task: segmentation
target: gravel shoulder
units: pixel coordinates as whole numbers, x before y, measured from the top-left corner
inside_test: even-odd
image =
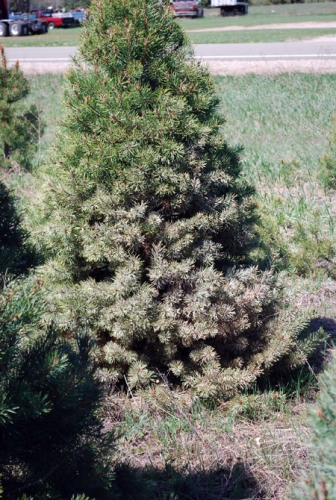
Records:
[[[189,29],[185,30],[189,33],[204,32],[212,32],[235,31],[243,31],[266,30],[278,30],[301,29],[313,29],[336,28],[336,22],[303,22],[299,23],[285,23],[262,25],[250,26],[246,27],[240,26],[231,26],[214,28],[194,29]]]
[[[227,61],[213,60],[201,63],[208,67],[211,74],[220,76],[231,75],[235,76],[251,74],[268,74],[273,75],[287,73],[313,73],[336,74],[336,60],[318,60],[285,60],[277,61],[272,60],[250,61]],[[20,66],[24,73],[28,75],[41,74],[54,74],[65,73],[69,67],[71,63],[27,63],[21,62]]]

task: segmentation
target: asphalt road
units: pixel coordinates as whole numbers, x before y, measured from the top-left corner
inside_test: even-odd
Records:
[[[306,41],[301,42],[262,43],[258,44],[204,44],[195,46],[195,56],[200,59],[205,60],[262,60],[315,59],[319,60],[328,59],[336,59],[336,41],[320,42]],[[24,48],[6,48],[6,55],[9,62],[14,62],[18,60],[23,63],[43,63],[47,64],[62,63],[67,63],[76,51],[76,47],[26,47]]]

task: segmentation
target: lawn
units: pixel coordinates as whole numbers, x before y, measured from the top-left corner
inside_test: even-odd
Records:
[[[76,28],[58,29],[54,29],[50,31],[44,35],[31,35],[23,37],[14,37],[0,38],[1,44],[5,47],[39,47],[62,46],[77,46],[80,34],[82,30],[81,27],[74,27]]]
[[[305,423],[305,404],[314,398],[316,387],[313,374],[307,369],[295,374],[292,378],[273,384],[272,389],[261,395],[256,386],[251,394],[243,395],[232,402],[205,406],[192,400],[186,393],[172,393],[159,384],[154,394],[146,393],[128,399],[125,395],[112,396],[108,401],[106,427],[114,429],[119,438],[116,459],[137,469],[145,478],[153,499],[174,499],[173,492],[183,498],[195,500],[245,499],[284,500],[292,481],[306,464],[307,454],[306,443],[308,432]],[[215,81],[220,102],[220,110],[227,119],[223,132],[230,144],[243,144],[242,161],[244,174],[257,188],[256,200],[263,222],[261,230],[268,231],[270,245],[274,244],[273,237],[279,233],[279,243],[287,257],[283,262],[284,280],[291,285],[291,299],[300,307],[312,302],[320,319],[313,320],[327,329],[334,314],[336,285],[327,268],[315,266],[318,242],[328,240],[333,251],[336,246],[333,221],[336,213],[336,197],[333,192],[326,192],[321,181],[321,159],[328,149],[329,134],[335,126],[333,119],[336,113],[336,75],[285,74],[278,76],[217,77]],[[41,142],[40,156],[35,163],[35,170],[41,161],[48,161],[48,147],[55,133],[55,122],[62,117],[61,98],[62,76],[29,77],[31,88],[30,102],[38,102],[48,128]],[[34,196],[34,176],[22,172],[18,183],[18,173],[8,173],[7,181],[16,187],[17,194],[29,198]],[[296,260],[303,252],[307,266]]]
[[[194,32],[188,33],[190,39],[193,44],[213,44],[242,43],[258,43],[281,42],[297,40],[308,40],[317,37],[328,35],[336,35],[336,28],[332,28],[330,29],[308,29],[264,30],[235,31],[209,32]]]
[[[326,2],[324,3],[312,3],[260,6],[251,6],[247,16],[231,17],[220,17],[218,9],[205,9],[205,18],[178,20],[186,30],[220,28],[233,26],[242,27],[250,27],[275,23],[292,23],[317,21],[326,22],[336,21],[336,2]],[[260,31],[238,32],[189,33],[190,38],[193,43],[256,43],[272,41],[284,41],[290,39],[302,39],[329,34],[336,34],[336,29],[328,28],[321,29],[297,30]],[[45,35],[14,38],[10,37],[1,39],[1,43],[6,47],[51,46],[76,46],[81,32],[81,27],[75,28],[52,30]]]
[[[249,15],[234,17],[221,17],[219,14],[219,9],[209,9],[205,14],[204,19],[186,19],[180,21],[186,30],[199,29],[206,29],[230,26],[237,26],[246,27],[276,23],[280,23],[322,22],[327,22],[336,21],[336,2],[311,3],[293,4],[261,6],[249,6]]]

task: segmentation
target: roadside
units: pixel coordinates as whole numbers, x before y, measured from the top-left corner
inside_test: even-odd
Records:
[[[230,31],[238,31],[261,30],[278,30],[301,29],[325,29],[336,28],[336,21],[329,22],[325,22],[309,21],[311,22],[287,23],[265,24],[261,25],[249,26],[227,26],[210,28],[194,29],[185,29],[189,33],[211,32]]]
[[[291,73],[336,74],[336,60],[280,60],[265,60],[256,61],[222,61],[218,60],[202,61],[202,64],[206,65],[212,75],[223,76],[235,76],[253,74],[259,75],[266,74],[273,75]],[[39,62],[24,62],[20,63],[20,67],[26,75],[48,74],[60,74],[65,73],[70,66],[70,61],[68,62],[47,63]],[[9,64],[13,65],[14,61]]]

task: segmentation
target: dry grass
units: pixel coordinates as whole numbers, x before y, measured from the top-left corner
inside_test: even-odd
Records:
[[[156,485],[152,495],[177,493],[177,498],[208,499],[284,499],[290,485],[306,462],[306,442],[309,431],[304,424],[305,404],[297,400],[290,401],[279,394],[282,404],[277,408],[272,407],[266,397],[258,396],[259,407],[254,415],[257,419],[252,420],[247,406],[244,415],[235,415],[234,408],[239,404],[244,405],[248,399],[225,403],[211,409],[205,407],[185,393],[174,393],[159,383],[156,390],[131,398],[121,395],[110,398],[108,406],[107,428],[116,430],[119,435],[117,461],[141,471],[142,477],[154,477]]]

